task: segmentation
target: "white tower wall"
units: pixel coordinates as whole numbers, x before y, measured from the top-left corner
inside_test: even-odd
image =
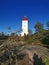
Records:
[[[28,32],[28,20],[22,20],[22,31],[21,36],[24,36],[25,33],[27,36]]]

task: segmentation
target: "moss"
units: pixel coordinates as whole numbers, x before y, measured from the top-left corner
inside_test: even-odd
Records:
[[[45,65],[49,65],[49,58],[45,58]]]

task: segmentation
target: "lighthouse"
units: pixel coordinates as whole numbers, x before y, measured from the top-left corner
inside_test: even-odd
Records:
[[[24,34],[27,35],[28,33],[28,20],[26,16],[24,16],[24,18],[22,20],[22,31],[21,36],[24,36]]]

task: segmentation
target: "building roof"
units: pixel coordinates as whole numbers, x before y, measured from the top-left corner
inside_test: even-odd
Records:
[[[26,16],[24,16],[23,20],[28,20]]]

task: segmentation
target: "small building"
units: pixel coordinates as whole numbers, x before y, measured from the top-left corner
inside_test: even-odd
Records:
[[[28,20],[26,16],[24,16],[24,18],[22,20],[22,29],[21,36],[23,36],[25,35],[23,34],[28,35]]]

